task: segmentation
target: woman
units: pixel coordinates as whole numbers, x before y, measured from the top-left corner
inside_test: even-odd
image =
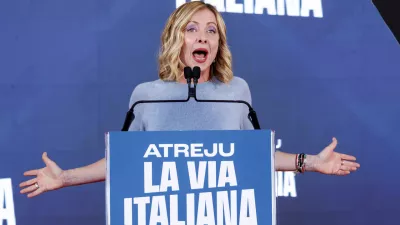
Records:
[[[251,103],[251,97],[249,87],[243,79],[233,76],[231,64],[231,54],[227,46],[225,24],[219,12],[212,6],[199,1],[194,1],[180,6],[170,17],[162,35],[162,45],[159,58],[159,79],[154,81],[141,84],[134,89],[130,101],[131,106],[137,100],[158,99],[185,99],[187,95],[187,87],[183,72],[184,66],[200,66],[201,74],[197,88],[197,95],[199,99],[227,99],[244,100]],[[135,109],[136,117],[129,130],[209,130],[213,129],[228,130],[249,129],[253,128],[247,117],[248,109],[245,105],[233,104],[196,103],[195,100],[180,104],[176,103],[146,104],[138,105]],[[63,170],[44,153],[42,157],[46,167],[25,172],[25,176],[34,176],[34,178],[20,184],[21,193],[28,193],[28,197],[33,197],[50,190],[55,190],[65,187],[95,182],[104,181],[106,173],[105,160],[104,158],[88,166],[67,170]],[[355,157],[334,152],[337,141],[334,137],[332,143],[324,149],[318,155],[290,154],[277,151],[275,157],[276,171],[297,171],[301,172],[310,171],[326,174],[341,175],[346,175],[355,170],[361,165],[355,162]]]

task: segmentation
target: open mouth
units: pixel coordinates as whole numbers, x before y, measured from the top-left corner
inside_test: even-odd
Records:
[[[204,63],[206,61],[208,53],[208,50],[203,48],[197,48],[199,49],[195,49],[192,54],[194,60],[199,63]]]

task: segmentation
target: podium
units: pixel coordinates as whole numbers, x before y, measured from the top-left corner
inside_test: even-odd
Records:
[[[276,208],[274,155],[275,151],[274,132],[270,130],[257,130],[221,131],[211,130],[209,131],[150,131],[110,132],[106,134],[106,156],[107,164],[106,187],[106,220],[108,225],[248,225],[276,225]]]

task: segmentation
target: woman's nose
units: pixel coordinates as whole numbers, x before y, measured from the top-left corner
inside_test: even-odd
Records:
[[[199,38],[198,36],[197,42],[201,43],[205,43],[203,44],[207,43],[207,39],[205,34],[203,33],[199,33]]]

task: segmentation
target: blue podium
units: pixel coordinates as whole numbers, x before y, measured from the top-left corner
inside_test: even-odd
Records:
[[[248,130],[243,131],[158,131],[136,132],[110,132],[106,134],[106,154],[107,164],[106,187],[106,217],[108,225],[247,225],[276,225],[276,219],[274,154],[275,150],[274,137],[274,132],[269,130]]]

